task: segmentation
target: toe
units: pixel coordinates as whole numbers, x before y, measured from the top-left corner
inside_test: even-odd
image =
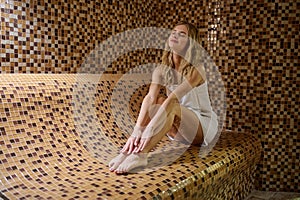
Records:
[[[108,169],[112,172],[113,172],[116,170],[112,167]]]
[[[109,168],[110,168],[114,165],[114,161],[112,161],[108,164]]]
[[[124,167],[120,166],[115,170],[116,174],[123,174],[123,168]]]
[[[118,167],[120,163],[116,162],[117,163],[113,163],[115,164],[110,167],[110,171],[115,171]]]

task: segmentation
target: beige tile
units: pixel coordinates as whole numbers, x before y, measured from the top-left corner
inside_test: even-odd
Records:
[[[254,197],[262,199],[268,199],[272,198],[275,194],[274,192],[262,191],[260,191],[254,190],[251,194],[252,197]]]
[[[245,200],[265,200],[265,199],[257,197],[250,195],[252,196],[248,196]]]
[[[278,192],[260,191],[255,190],[250,193],[250,195],[244,200],[300,200],[300,193],[296,193],[282,192]]]
[[[269,199],[272,200],[294,200],[298,199],[296,200],[300,199],[300,193],[292,193],[282,192],[278,192],[271,198]]]

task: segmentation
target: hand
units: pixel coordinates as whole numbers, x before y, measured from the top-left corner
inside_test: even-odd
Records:
[[[123,153],[127,152],[128,154],[132,153],[135,148],[139,145],[142,133],[142,128],[141,128],[137,126],[135,126],[135,127],[132,134],[129,138],[124,146],[121,151]]]
[[[134,153],[138,153],[144,150],[145,147],[149,144],[151,137],[144,138],[144,137],[140,139],[138,146],[135,146],[135,148],[133,152]]]
[[[133,152],[134,153],[138,153],[144,150],[144,149],[149,143],[154,134],[153,127],[147,127],[147,128],[143,133],[141,137],[140,139],[139,137],[139,140],[138,145],[134,145],[136,146]]]
[[[130,136],[127,141],[126,143],[120,152],[123,153],[127,152],[127,154],[131,154],[131,153],[134,149],[136,146],[135,147],[136,139],[138,138],[131,136]]]

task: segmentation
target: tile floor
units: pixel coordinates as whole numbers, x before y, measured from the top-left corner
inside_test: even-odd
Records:
[[[282,192],[267,192],[254,190],[245,200],[300,200],[300,193],[296,193]],[[7,200],[7,198],[3,197],[1,193],[0,194],[0,200]]]
[[[281,192],[271,192],[259,191],[255,190],[244,200],[300,200],[300,193]]]

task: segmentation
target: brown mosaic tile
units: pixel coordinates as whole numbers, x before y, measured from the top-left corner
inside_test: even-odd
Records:
[[[87,3],[84,1],[79,0],[77,1],[67,1],[54,3],[50,1],[33,1],[29,2],[7,1],[1,3],[1,42],[1,73],[72,73],[76,72],[82,63],[84,58],[88,56],[98,43],[106,39],[112,35],[130,29],[141,27],[145,24],[150,25],[147,19],[152,16],[142,11],[147,8],[152,7],[152,3],[132,2],[129,4],[122,2],[113,2],[108,1]],[[118,71],[117,65],[113,65],[114,69],[108,69],[109,72]],[[140,58],[136,55],[134,59]]]
[[[254,163],[258,163],[259,157],[258,140],[250,134],[243,134],[232,132],[224,132],[214,149],[205,157],[199,158],[199,148],[195,147],[188,148],[181,144],[173,144],[166,138],[157,146],[156,151],[149,156],[149,167],[156,170],[141,169],[136,173],[123,176],[118,176],[108,170],[107,163],[117,152],[126,140],[127,134],[119,128],[125,124],[116,124],[116,116],[126,121],[125,115],[112,112],[112,106],[117,106],[112,96],[114,89],[123,88],[134,88],[146,79],[139,80],[133,76],[129,82],[119,80],[119,76],[106,75],[99,79],[89,75],[1,75],[0,88],[5,88],[3,94],[18,106],[8,106],[11,104],[0,104],[1,116],[5,113],[18,113],[21,109],[24,114],[4,116],[5,120],[0,121],[1,146],[0,155],[1,177],[1,195],[10,198],[26,199],[31,198],[58,199],[63,198],[74,199],[78,198],[101,199],[121,198],[126,199],[138,198],[142,199],[199,198],[229,198],[242,199],[251,191],[255,167]],[[147,91],[147,86],[141,86],[135,92],[131,98],[131,113],[137,111],[143,96]],[[179,157],[174,163],[172,159],[170,165],[161,165],[172,155],[168,151]],[[32,106],[26,106],[19,96],[27,96],[30,94],[27,103]],[[188,149],[183,155],[179,150],[183,148]],[[224,187],[224,183],[228,183],[228,187]],[[130,128],[129,121],[126,125]],[[10,96],[11,92],[16,96]]]
[[[167,3],[163,2],[159,5],[164,11],[164,15],[161,15],[160,22],[167,26],[173,26],[165,19],[165,15],[176,19],[186,19],[197,24],[204,39],[203,44],[213,58],[222,73],[222,77],[225,82],[227,102],[226,128],[237,131],[249,131],[256,135],[260,138],[264,148],[263,159],[260,164],[256,177],[256,188],[262,190],[285,191],[299,192],[299,161],[293,159],[299,156],[299,152],[295,148],[299,143],[298,135],[299,127],[295,116],[299,115],[299,96],[298,92],[299,83],[298,79],[299,75],[299,58],[297,54],[300,42],[291,38],[299,35],[299,27],[296,19],[299,18],[298,3],[291,1],[282,2],[278,1],[267,2],[259,1],[218,1],[198,2],[194,1],[181,3],[168,1]],[[175,7],[177,11],[168,8]],[[197,14],[191,14],[193,9]]]
[[[140,27],[146,27],[150,26],[172,28],[174,22],[185,19],[197,25],[203,39],[202,44],[211,56],[222,75],[226,90],[226,115],[225,128],[240,132],[250,132],[259,137],[264,148],[263,159],[259,165],[256,177],[256,189],[262,190],[289,191],[299,192],[299,159],[294,159],[299,157],[299,124],[298,120],[299,112],[299,54],[299,3],[295,1],[220,1],[216,0],[202,1],[152,1],[147,2],[133,1],[129,3],[107,0],[100,2],[87,2],[80,0],[59,2],[43,1],[22,2],[11,0],[0,3],[0,35],[1,39],[0,50],[0,73],[28,73],[32,74],[43,73],[75,73],[80,71],[85,60],[99,43],[118,33]],[[4,105],[0,119],[0,122],[8,122],[20,132],[27,129],[26,123],[31,123],[30,130],[37,132],[46,132],[36,127],[37,121],[31,122],[38,112],[37,107],[43,108],[46,112],[39,118],[48,119],[44,126],[52,125],[51,130],[60,130],[64,127],[58,127],[50,122],[63,113],[69,111],[67,106],[58,110],[52,110],[51,104],[59,103],[52,100],[52,95],[61,95],[58,90],[53,93],[46,90],[35,91],[40,85],[29,85],[11,89],[12,85],[7,85],[0,89],[0,103]],[[86,71],[91,72],[98,70],[108,73],[124,73],[139,65],[159,62],[161,51],[148,49],[134,51],[117,58],[105,69],[99,69],[95,66],[87,66]],[[8,120],[20,115],[25,118],[13,121]],[[33,102],[29,100],[37,95],[41,98]],[[69,124],[69,116],[65,116],[63,123]],[[42,101],[45,98],[53,103],[47,105]],[[5,81],[5,77],[1,76],[0,81]],[[114,54],[108,51],[108,57]],[[0,134],[7,134],[10,129]],[[70,94],[64,98],[71,98]],[[13,97],[20,100],[13,101]],[[10,111],[19,108],[16,112]],[[39,80],[42,85],[44,80]]]

